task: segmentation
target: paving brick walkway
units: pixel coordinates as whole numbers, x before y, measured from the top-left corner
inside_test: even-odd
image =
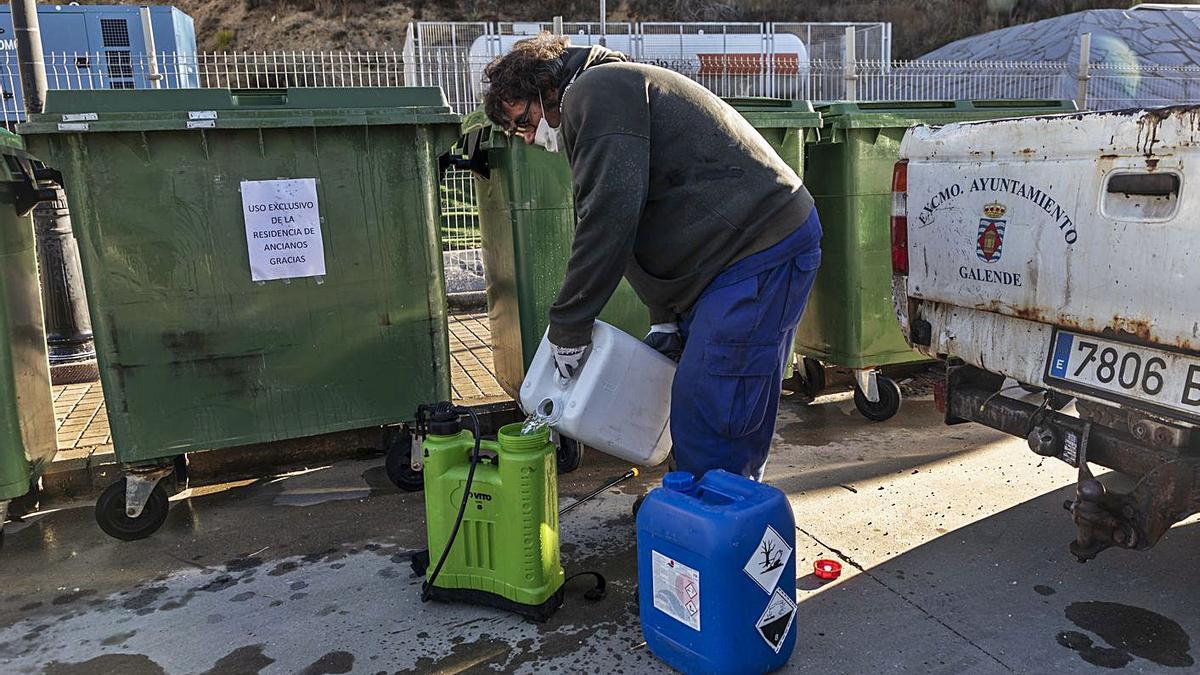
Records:
[[[451,315],[450,324],[450,348],[452,360],[452,392],[456,401],[468,402],[476,400],[499,400],[508,398],[497,382],[494,369],[491,333],[486,312]]]

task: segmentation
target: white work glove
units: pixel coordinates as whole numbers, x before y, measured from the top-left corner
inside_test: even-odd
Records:
[[[662,324],[653,324],[643,342],[677,363],[680,360],[684,346],[684,342],[677,323],[664,323]]]
[[[581,368],[583,360],[590,345],[586,345],[577,347],[561,347],[553,344],[553,356],[555,365],[561,378],[566,379],[570,379],[576,376]]]

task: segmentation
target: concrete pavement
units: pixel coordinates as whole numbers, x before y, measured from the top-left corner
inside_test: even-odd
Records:
[[[0,662],[12,673],[204,673],[581,672],[614,673],[668,672],[643,646],[637,618],[633,500],[662,474],[655,471],[576,510],[561,522],[566,571],[598,570],[610,580],[608,597],[594,604],[582,599],[586,584],[569,588],[564,609],[542,626],[485,608],[420,603],[407,558],[424,546],[422,497],[390,487],[377,457],[215,488],[174,501],[167,523],[152,539],[127,544],[106,538],[92,521],[91,502],[73,504],[10,526],[0,565]],[[800,612],[790,672],[838,673],[1185,672],[1196,670],[1189,636],[1200,629],[1200,594],[1192,578],[1199,533],[1190,522],[1177,527],[1151,553],[1108,552],[1081,566],[1066,551],[1074,530],[1061,506],[1074,480],[1072,468],[1032,455],[1022,442],[974,425],[945,427],[929,399],[908,400],[899,416],[881,425],[862,420],[845,393],[807,404],[786,398],[767,480],[788,492],[796,514]],[[580,470],[559,482],[564,504],[627,467],[593,452]],[[821,582],[806,573],[818,557],[842,557],[845,570],[836,582]]]

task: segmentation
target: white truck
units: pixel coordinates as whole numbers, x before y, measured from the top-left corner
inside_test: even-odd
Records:
[[[904,139],[894,175],[893,242],[894,297],[902,330],[915,349],[948,362],[947,377],[935,394],[949,424],[974,421],[1029,440],[1031,451],[1063,460],[1080,469],[1076,497],[1067,504],[1078,530],[1070,550],[1082,561],[1109,547],[1148,549],[1175,523],[1200,510],[1200,235],[1200,106],[1091,113],[913,128]],[[1128,494],[1107,490],[1088,470],[1089,461],[1131,476],[1138,482]]]

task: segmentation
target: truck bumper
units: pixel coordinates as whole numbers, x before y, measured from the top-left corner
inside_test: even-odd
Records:
[[[1032,451],[1042,456],[1054,457],[1080,469],[1075,499],[1063,505],[1072,514],[1078,532],[1069,549],[1081,562],[1092,558],[1110,546],[1139,550],[1152,548],[1172,525],[1200,511],[1200,457],[1186,449],[1156,448],[1142,444],[1118,431],[1025,402],[999,396],[1004,377],[970,366],[953,366],[948,369],[945,393],[946,423],[976,422],[1028,441]],[[1088,468],[1089,461],[1128,475],[1138,481],[1130,493],[1110,492],[1095,479]]]

